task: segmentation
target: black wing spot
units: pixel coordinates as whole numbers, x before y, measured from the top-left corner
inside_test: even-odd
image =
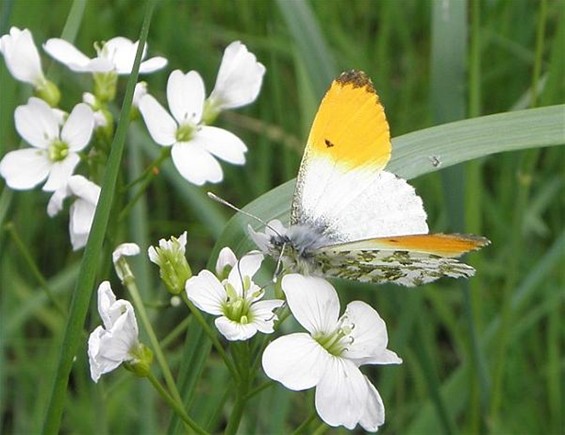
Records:
[[[335,146],[336,145],[329,140],[328,139],[324,139],[325,144],[327,148],[330,148]]]

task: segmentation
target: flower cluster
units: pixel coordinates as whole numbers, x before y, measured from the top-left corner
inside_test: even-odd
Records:
[[[384,404],[376,388],[360,370],[361,366],[369,364],[399,364],[403,361],[387,347],[388,339],[385,323],[374,308],[363,302],[357,301],[349,303],[341,316],[338,294],[332,285],[322,278],[297,274],[285,274],[280,281],[280,288],[285,299],[265,299],[265,287],[257,284],[256,277],[264,259],[260,251],[251,251],[239,259],[230,248],[223,248],[219,253],[214,271],[203,270],[193,277],[186,258],[187,232],[177,237],[160,240],[158,246],[150,246],[147,252],[150,261],[159,266],[162,282],[175,298],[180,294],[193,312],[198,309],[215,317],[215,325],[219,333],[230,342],[250,340],[258,333],[272,334],[289,313],[308,332],[294,332],[275,339],[266,345],[262,354],[262,366],[266,375],[291,390],[298,391],[315,388],[315,407],[320,418],[329,426],[342,426],[353,430],[358,424],[367,431],[376,431],[385,421]],[[90,337],[88,353],[93,380],[125,363],[127,368],[142,376],[147,375],[151,361],[151,351],[139,343],[137,325],[132,305],[124,300],[116,300],[107,281],[99,287],[99,312],[104,324],[96,328]],[[117,247],[113,255],[116,273],[126,286],[130,286],[135,279],[125,257],[140,253],[139,247],[131,243],[124,243]]]
[[[338,294],[330,283],[321,278],[292,273],[279,277],[275,283],[261,278],[260,270],[265,256],[259,251],[251,251],[239,258],[227,247],[219,252],[214,271],[204,270],[193,276],[186,256],[187,236],[186,231],[179,236],[163,239],[147,250],[148,259],[158,266],[163,285],[172,296],[171,305],[185,303],[191,314],[209,336],[233,376],[235,386],[241,386],[247,398],[253,380],[250,371],[261,364],[266,376],[295,392],[315,388],[315,408],[325,424],[353,429],[358,425],[368,431],[376,431],[384,422],[384,404],[376,388],[359,368],[369,364],[399,364],[403,361],[389,349],[386,325],[375,309],[361,301],[350,302],[341,316]],[[92,92],[83,92],[81,101],[67,111],[58,107],[62,93],[43,73],[40,56],[30,30],[14,28],[0,39],[0,51],[13,78],[33,86],[34,95],[14,112],[15,129],[30,147],[9,151],[0,162],[0,174],[12,190],[27,190],[40,186],[51,195],[46,211],[51,218],[63,210],[65,200],[70,198],[69,232],[73,251],[86,245],[101,193],[100,175],[107,160],[114,130],[116,114],[111,103],[117,98],[119,76],[131,74],[139,43],[118,36],[95,46],[94,58],[65,41],[54,37],[43,44],[44,51],[73,72],[92,74]],[[198,186],[222,181],[224,176],[220,160],[237,166],[245,163],[247,147],[235,134],[212,125],[222,111],[243,107],[255,101],[261,89],[265,68],[242,42],[234,41],[225,49],[213,90],[208,95],[199,72],[175,70],[169,74],[166,91],[167,109],[150,93],[146,82],[136,83],[130,120],[143,119],[149,135],[163,150],[155,165],[170,156],[181,177]],[[126,258],[140,253],[139,245],[124,242],[112,253],[116,274],[131,295],[133,303],[116,297],[108,280],[98,287],[98,310],[102,323],[88,337],[88,356],[93,382],[122,365],[138,375],[150,377],[156,383],[151,371],[154,351],[164,379],[173,380],[135,284],[135,275]],[[285,234],[280,222],[271,222],[265,234],[250,232],[258,246],[267,253],[273,234]],[[146,59],[147,50],[145,46],[139,73],[146,74],[162,70],[168,61],[160,55]],[[270,341],[266,335],[289,330],[279,326],[291,316],[306,332],[289,332]],[[140,342],[137,318],[147,333],[151,349]],[[166,400],[176,400],[175,387],[167,384]],[[214,316],[215,332],[201,312]],[[243,342],[255,339],[253,347]]]
[[[387,349],[388,338],[385,323],[376,311],[364,302],[356,301],[349,304],[341,318],[338,295],[333,286],[322,278],[287,273],[281,280],[281,287],[290,311],[298,323],[309,332],[294,333],[277,338],[266,347],[262,356],[263,369],[268,377],[295,391],[316,387],[315,402],[316,410],[323,421],[332,426],[344,426],[351,430],[358,424],[368,431],[376,431],[384,422],[385,412],[383,402],[376,388],[360,370],[360,366],[368,364],[399,364],[403,361],[393,352]],[[215,323],[219,332],[228,340],[248,340],[258,332],[272,333],[278,317],[273,311],[282,307],[284,301],[279,299],[260,301],[265,291],[252,281],[263,260],[263,255],[257,251],[249,252],[238,261],[230,248],[225,248],[219,253],[215,274],[205,269],[186,282],[186,296],[202,311],[217,316]]]
[[[0,49],[8,69],[15,79],[33,86],[35,95],[15,110],[14,119],[17,132],[31,147],[10,151],[0,160],[0,174],[10,188],[17,190],[29,190],[43,183],[42,189],[47,192],[54,192],[47,209],[50,217],[62,210],[64,199],[71,196],[76,198],[71,207],[69,229],[73,251],[85,247],[100,192],[99,183],[113,138],[115,115],[110,104],[116,97],[119,76],[131,74],[139,44],[123,37],[114,37],[105,42],[95,44],[95,57],[90,57],[64,39],[52,38],[43,43],[44,52],[74,72],[91,74],[93,81],[93,92],[84,92],[82,100],[68,112],[58,107],[61,95],[59,88],[47,79],[42,68],[40,55],[29,30],[12,27],[9,33],[0,37]],[[246,145],[231,132],[211,125],[222,111],[239,107],[252,103],[257,97],[261,87],[265,68],[241,42],[235,41],[226,48],[214,88],[209,97],[205,98],[204,81],[195,70],[185,74],[178,70],[172,71],[166,88],[170,115],[147,90],[147,82],[137,82],[133,99],[132,120],[142,116],[150,135],[159,145],[169,148],[172,159],[180,174],[191,183],[202,185],[207,182],[217,183],[223,179],[223,171],[217,159],[238,165],[245,164]],[[146,75],[160,70],[167,66],[167,59],[158,56],[146,59],[147,46],[144,46],[139,72]],[[86,174],[74,175],[80,163]]]

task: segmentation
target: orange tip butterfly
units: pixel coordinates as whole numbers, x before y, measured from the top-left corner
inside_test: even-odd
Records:
[[[311,128],[298,174],[291,209],[290,228],[285,228],[280,221],[270,221],[264,232],[256,232],[249,226],[249,233],[258,247],[281,263],[284,271],[342,278],[375,283],[393,283],[411,287],[434,281],[444,276],[456,278],[473,276],[475,269],[457,260],[462,254],[490,244],[489,240],[479,236],[455,234],[429,234],[422,200],[406,181],[384,170],[391,156],[391,143],[388,123],[378,96],[370,80],[364,72],[350,71],[342,74],[332,83],[321,103]]]

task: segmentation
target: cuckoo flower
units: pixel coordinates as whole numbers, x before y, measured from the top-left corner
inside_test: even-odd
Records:
[[[54,191],[64,186],[74,170],[80,159],[78,152],[84,149],[90,141],[94,125],[94,118],[92,110],[84,103],[77,104],[61,127],[59,115],[41,99],[31,97],[26,105],[20,106],[15,110],[15,121],[16,129],[23,138],[34,147],[12,151],[6,154],[0,163],[0,175],[5,178],[8,186],[17,190],[28,190],[47,179],[42,190],[49,191]]]
[[[189,299],[200,309],[210,314],[218,316],[215,321],[216,326],[222,335],[231,341],[238,340],[246,340],[255,335],[257,331],[265,333],[272,333],[274,323],[278,317],[272,311],[283,304],[283,300],[261,300],[265,291],[252,281],[252,278],[260,267],[263,257],[258,251],[252,251],[240,259],[231,269],[227,278],[221,281],[214,274],[207,270],[203,270],[196,276],[191,277],[186,283],[186,292]],[[225,270],[219,262],[215,268]]]
[[[238,41],[234,41],[225,49],[214,88],[206,102],[204,119],[207,124],[211,123],[216,116],[223,110],[236,108],[244,106],[254,102],[258,95],[261,88],[262,82],[266,69],[261,63],[257,61],[256,57],[253,53],[249,52],[245,45]]]
[[[95,45],[97,56],[93,58],[90,58],[79,50],[72,44],[60,38],[53,38],[48,40],[43,47],[48,54],[58,61],[64,64],[74,72],[103,73],[114,72],[120,75],[130,74],[133,66],[137,49],[139,42],[134,42],[124,37],[115,37],[105,42]],[[167,63],[166,59],[162,57],[154,57],[141,62],[140,69],[141,74],[154,72],[165,67]],[[146,56],[147,46],[145,44],[142,60]]]
[[[98,382],[102,374],[107,373],[115,369],[124,362],[128,362],[133,365],[149,365],[151,358],[147,354],[147,350],[138,342],[138,327],[133,307],[129,301],[123,300],[117,300],[108,281],[103,281],[98,288],[98,310],[104,326],[98,326],[90,335],[88,342],[88,352],[91,376],[94,382]]]
[[[48,214],[52,217],[61,211],[64,199],[70,196],[75,198],[70,208],[69,232],[72,246],[75,251],[82,248],[86,245],[88,237],[92,224],[100,193],[100,188],[99,186],[80,175],[74,175],[69,178],[68,183],[59,189],[52,195],[47,208]]]
[[[202,185],[207,182],[217,183],[223,179],[223,171],[216,158],[232,163],[240,165],[245,163],[245,154],[247,147],[237,136],[223,129],[202,124],[202,118],[205,92],[204,83],[200,75],[195,71],[184,74],[179,70],[174,70],[169,77],[167,87],[167,95],[168,103],[171,114],[167,112],[155,98],[149,94],[142,97],[139,103],[139,109],[150,133],[154,141],[161,146],[170,147],[173,163],[182,176],[190,182],[197,185]]]
[[[348,304],[345,313],[339,318],[340,307],[337,292],[327,281],[316,277],[307,277],[297,274],[290,274],[283,277],[282,286],[289,308],[296,319],[309,333],[292,333],[279,338],[268,345],[262,357],[262,364],[267,376],[280,382],[289,389],[298,391],[316,387],[315,398],[316,409],[321,419],[331,426],[344,426],[351,430],[359,423],[366,431],[376,431],[384,422],[384,407],[378,391],[358,367],[365,364],[398,364],[402,362],[395,353],[387,349],[387,335],[385,323],[374,309],[363,302],[355,301]]]

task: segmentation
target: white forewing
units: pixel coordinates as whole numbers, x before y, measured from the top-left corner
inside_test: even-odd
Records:
[[[377,237],[428,233],[428,227],[422,201],[413,188],[404,180],[389,172],[360,168],[347,170],[343,166],[328,159],[318,158],[309,160],[301,169],[292,205],[292,224],[305,224],[321,230],[325,236],[336,242],[344,242]]]

